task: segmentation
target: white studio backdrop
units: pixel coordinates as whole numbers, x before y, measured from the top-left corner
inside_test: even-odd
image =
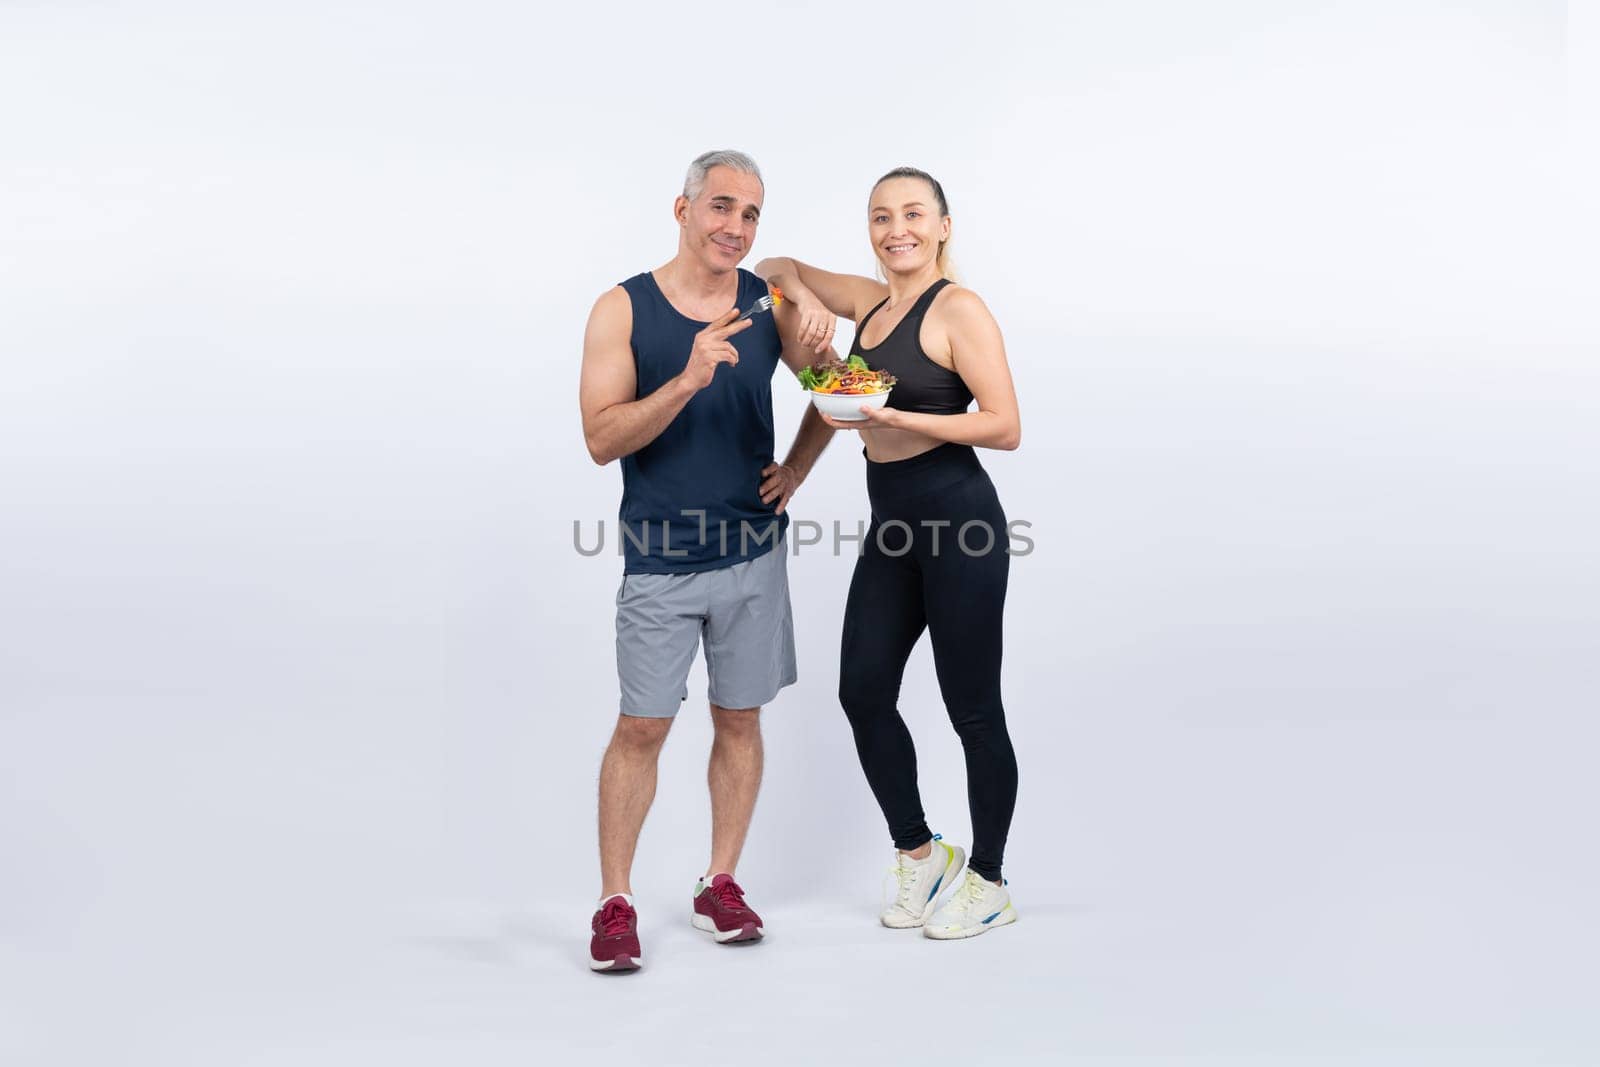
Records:
[[[907,162],[939,175],[952,201],[957,266],[1002,323],[1023,407],[1023,448],[984,458],[1011,518],[1029,521],[1036,551],[1012,562],[1005,684],[1022,785],[1007,863],[1025,923],[971,946],[981,1005],[1010,1005],[1000,1024],[949,1004],[951,1056],[1180,1062],[1591,1063],[1600,1052],[1582,991],[1594,982],[1592,782],[1600,622],[1595,221],[1596,18],[1590,6],[1537,2],[1280,4],[1234,1],[716,9],[615,4],[553,11],[513,5],[0,3],[0,1058],[9,1063],[195,1063],[500,1062],[627,1045],[648,1062],[718,1061],[692,992],[727,979],[667,933],[709,848],[703,668],[666,750],[634,882],[663,952],[624,990],[581,971],[595,891],[594,781],[616,708],[612,613],[621,561],[574,552],[573,521],[614,534],[621,475],[587,460],[575,403],[582,325],[596,295],[674,252],[671,206],[689,159],[713,146],[750,151],[765,170],[768,197],[754,251],[870,274],[864,199],[878,174]],[[870,923],[888,847],[835,700],[840,616],[852,562],[827,539],[790,560],[802,678],[767,711],[768,775],[740,877],[780,934],[724,993],[752,1026],[723,1036],[752,1055],[857,1062],[895,1045],[863,1003],[922,1019],[932,1009]],[[924,644],[912,658],[903,695],[934,828],[966,841],[963,771]],[[840,436],[793,503],[794,517],[851,529],[867,514],[858,441]],[[775,381],[779,450],[792,438],[805,398]],[[774,1054],[763,1032],[802,1032]]]

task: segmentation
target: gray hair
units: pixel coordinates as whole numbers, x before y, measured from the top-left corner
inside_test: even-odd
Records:
[[[702,191],[710,169],[716,166],[725,166],[742,173],[751,174],[764,183],[755,161],[746,154],[731,150],[717,150],[703,153],[690,164],[685,181],[683,195],[692,201],[698,197]]]

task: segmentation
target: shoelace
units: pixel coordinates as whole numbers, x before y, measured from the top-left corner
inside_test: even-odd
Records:
[[[898,885],[897,898],[897,903],[902,906],[909,907],[911,902],[910,898],[917,874],[917,869],[903,864],[899,864],[889,869],[895,877]]]
[[[969,911],[985,895],[985,884],[975,873],[969,872],[960,887],[950,900],[948,906],[955,910],[963,912]]]
[[[712,893],[721,906],[729,910],[747,910],[742,890],[733,880],[729,879],[719,885],[714,885],[710,887]]]
[[[606,936],[613,936],[627,933],[631,919],[631,911],[623,900],[613,899],[602,908],[600,921],[602,934]]]

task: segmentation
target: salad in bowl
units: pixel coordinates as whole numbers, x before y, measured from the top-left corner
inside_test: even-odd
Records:
[[[862,421],[867,417],[859,410],[863,404],[882,408],[896,380],[888,371],[872,370],[861,356],[852,354],[846,360],[834,359],[824,360],[803,369],[798,376],[800,384],[810,395],[814,406],[822,413],[840,421]]]

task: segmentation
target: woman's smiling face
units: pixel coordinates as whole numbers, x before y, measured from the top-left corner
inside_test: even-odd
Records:
[[[937,197],[929,183],[918,178],[898,177],[885,180],[874,188],[869,204],[869,234],[876,255],[886,271],[892,274],[915,274],[937,259],[940,243],[949,237],[950,219],[941,216]]]

